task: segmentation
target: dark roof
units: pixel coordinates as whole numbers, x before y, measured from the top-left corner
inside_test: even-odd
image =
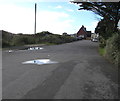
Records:
[[[86,33],[87,34],[86,28],[82,25],[82,26],[77,33],[78,35],[81,31],[82,30],[85,32],[80,34],[82,34]]]
[[[82,26],[77,33],[77,36],[82,35],[89,36],[87,37],[91,36],[91,31],[87,31],[85,27],[82,25]]]

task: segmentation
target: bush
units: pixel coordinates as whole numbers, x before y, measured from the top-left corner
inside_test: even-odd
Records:
[[[33,38],[30,36],[16,35],[18,36],[14,36],[13,41],[13,45],[18,46],[23,45],[36,43],[35,42],[34,38]]]
[[[59,35],[49,35],[47,36],[46,36],[42,38],[43,42],[47,42],[51,43],[60,44],[62,43],[62,41],[59,37]]]
[[[114,35],[110,38],[107,40],[106,47],[106,57],[115,64],[118,64],[116,65],[120,66],[120,62],[119,64],[120,58],[120,35],[118,33],[114,33]]]
[[[52,35],[53,34],[47,31],[43,31],[34,35],[38,37],[43,37],[48,35]]]
[[[100,36],[99,40],[100,44],[99,42],[99,47],[104,48],[106,45],[106,40],[101,36]]]
[[[75,41],[75,38],[72,37],[68,35],[63,36],[61,35],[53,34],[47,31],[44,31],[33,35],[21,34],[16,34],[12,35],[10,34],[8,37],[8,34],[5,35],[7,36],[4,35],[2,42],[3,47],[18,46],[20,46],[30,44],[59,44],[66,43],[70,42]],[[11,36],[11,38],[9,37],[10,36]]]
[[[61,36],[61,41],[62,39],[63,43],[67,43],[71,42],[75,40],[76,39],[70,36]]]
[[[10,42],[8,42],[4,40],[2,40],[2,48],[8,47],[11,46]]]

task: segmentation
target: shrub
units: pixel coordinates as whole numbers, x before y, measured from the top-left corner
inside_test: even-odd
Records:
[[[11,35],[11,39],[8,35],[7,33],[6,36],[4,34],[2,42],[3,47],[18,46],[20,46],[30,44],[59,44],[66,43],[70,42],[75,41],[75,38],[70,37],[72,36],[67,35],[63,36],[61,35],[53,34],[47,31],[44,31],[33,35],[21,34],[13,34],[15,35],[9,34]]]
[[[74,41],[76,41],[75,38],[74,38],[70,36],[60,36],[61,39],[63,43],[68,43]]]
[[[41,39],[45,42],[53,43],[57,44],[61,44],[62,42],[62,41],[59,37],[58,35],[49,35],[44,37]]]
[[[43,37],[48,35],[52,35],[53,34],[47,31],[43,31],[34,35],[38,37]]]
[[[99,42],[99,47],[104,48],[106,45],[106,40],[101,36],[100,36],[99,40],[100,44]]]
[[[2,40],[2,48],[8,47],[11,46],[10,42],[8,42],[4,40]]]
[[[120,61],[120,35],[118,33],[114,33],[114,35],[112,37],[107,40],[106,47],[106,57],[111,60],[114,64],[116,64],[120,66],[119,59]]]

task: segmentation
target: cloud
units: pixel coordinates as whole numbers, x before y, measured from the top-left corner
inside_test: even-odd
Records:
[[[62,8],[67,11],[72,12],[75,10],[71,9],[66,9],[64,8],[60,5],[59,5],[54,8],[61,9]]]
[[[72,9],[66,9],[67,11],[71,12],[75,11]]]
[[[31,33],[31,29],[33,29],[34,19],[34,11],[32,9],[28,8],[22,8],[18,6],[14,5],[1,5],[0,8],[1,15],[0,18],[0,23],[1,21],[0,25],[0,29],[6,30],[9,31],[16,33],[22,33],[20,32],[25,33]]]
[[[34,32],[34,9],[29,8],[25,7],[21,7],[14,5],[0,5],[0,10],[1,14],[0,19],[0,29],[15,33],[20,33],[33,34]],[[72,28],[72,26],[73,20],[70,19],[68,14],[63,12],[47,11],[38,11],[37,14],[37,32],[45,31],[49,31],[56,34],[61,34],[66,31],[70,32],[70,30],[68,30]],[[7,9],[4,9],[5,8]]]
[[[41,11],[43,12],[39,12],[38,16],[36,17],[41,18],[37,20],[37,24],[38,28],[37,26],[37,31],[49,31],[56,34],[61,34],[66,31],[66,32],[70,31],[67,29],[70,29],[72,27],[71,24],[73,21],[74,20],[69,19],[69,15],[63,12],[54,12],[50,11],[52,12],[48,11]]]
[[[63,7],[59,5],[56,7],[54,8],[59,8],[59,9]]]

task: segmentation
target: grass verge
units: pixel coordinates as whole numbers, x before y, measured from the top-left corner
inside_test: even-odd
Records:
[[[99,47],[98,52],[99,50],[99,54],[102,56],[105,56],[105,48],[103,48]]]

